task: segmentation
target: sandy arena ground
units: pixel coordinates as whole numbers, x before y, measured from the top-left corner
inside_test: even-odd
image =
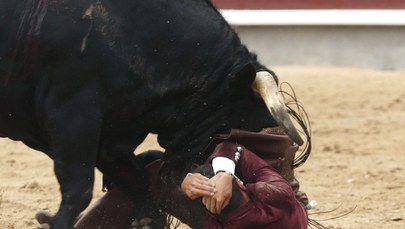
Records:
[[[278,73],[281,80],[291,82],[299,98],[304,105],[311,119],[313,139],[313,152],[306,164],[298,169],[297,174],[301,184],[302,190],[306,191],[310,199],[315,199],[319,204],[317,209],[311,211],[311,218],[320,219],[333,218],[356,208],[351,214],[340,218],[327,220],[321,222],[330,228],[359,229],[405,228],[405,156],[404,152],[405,134],[405,72],[380,71],[367,69],[280,66],[272,68]],[[38,226],[34,218],[35,211],[42,209],[56,211],[60,199],[56,180],[53,174],[51,160],[42,154],[29,149],[20,143],[0,138],[0,228],[32,229]],[[96,175],[95,198],[101,195],[100,173]],[[156,147],[153,136],[140,150]],[[314,213],[332,210],[339,206],[338,210],[320,215]]]

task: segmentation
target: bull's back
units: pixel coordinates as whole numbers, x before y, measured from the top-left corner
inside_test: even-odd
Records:
[[[165,104],[178,103],[178,99],[184,99],[199,87],[209,82],[215,84],[217,79],[207,80],[213,75],[224,77],[233,63],[233,54],[240,54],[240,50],[228,47],[234,45],[238,48],[239,41],[225,21],[207,0],[184,1],[180,0],[128,1],[64,1],[30,0],[24,1],[0,0],[0,29],[0,107],[0,133],[7,134],[12,129],[16,135],[40,129],[43,116],[47,111],[44,105],[58,105],[90,88],[104,112],[112,115],[129,114],[125,117],[107,117],[105,122],[113,122],[117,127],[126,127],[125,122],[129,123],[142,115],[145,110],[165,100]],[[161,114],[156,118],[165,117],[167,114]]]
[[[86,4],[80,5],[85,1],[80,1],[68,5],[61,1],[33,0],[22,1],[0,0],[0,7],[0,119],[0,133],[14,139],[40,143],[40,138],[45,135],[41,132],[43,118],[40,113],[45,111],[45,103],[53,96],[55,91],[66,86],[64,93],[67,99],[73,93],[79,92],[79,88],[71,90],[73,85],[69,88],[69,84],[73,82],[80,84],[79,74],[74,75],[69,73],[81,72],[80,67],[80,45],[87,25],[81,22],[80,14]],[[71,93],[65,93],[70,89]]]

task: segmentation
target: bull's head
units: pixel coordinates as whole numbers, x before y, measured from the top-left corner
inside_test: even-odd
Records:
[[[287,111],[285,103],[283,97],[280,92],[276,82],[272,75],[266,71],[262,71],[256,73],[255,79],[252,85],[252,88],[255,93],[262,98],[271,114],[279,126],[282,127],[287,134],[293,141],[299,145],[302,145],[304,142],[297,130],[293,124]]]

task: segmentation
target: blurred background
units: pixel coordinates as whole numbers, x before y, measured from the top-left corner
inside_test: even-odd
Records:
[[[239,33],[243,41],[253,50],[257,52],[264,63],[274,65],[303,65],[344,66],[368,67],[376,69],[405,69],[405,0],[282,0],[213,0],[214,4],[222,9],[223,14]]]

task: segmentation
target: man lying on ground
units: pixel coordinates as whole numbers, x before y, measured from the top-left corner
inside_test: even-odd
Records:
[[[217,229],[222,228],[232,229],[255,228],[284,228],[299,229],[307,228],[307,214],[304,208],[305,203],[300,203],[296,196],[300,193],[291,185],[294,181],[292,163],[297,147],[286,135],[272,129],[264,129],[261,133],[256,133],[237,130],[232,130],[229,135],[218,136],[212,145],[212,153],[204,165],[195,165],[184,178],[181,184],[173,184],[170,167],[160,159],[154,160],[146,166],[149,173],[150,187],[155,203],[164,211],[181,220],[193,228]],[[165,225],[164,218],[158,216],[139,219],[133,219],[135,204],[122,192],[117,188],[113,188],[85,213],[80,216],[75,225],[77,229],[107,229],[115,228],[119,229],[138,228],[155,225],[150,228],[161,228]],[[42,212],[36,215],[39,223],[46,223],[52,215]],[[152,161],[156,156],[157,152],[146,152],[142,157],[150,157],[147,162]]]

